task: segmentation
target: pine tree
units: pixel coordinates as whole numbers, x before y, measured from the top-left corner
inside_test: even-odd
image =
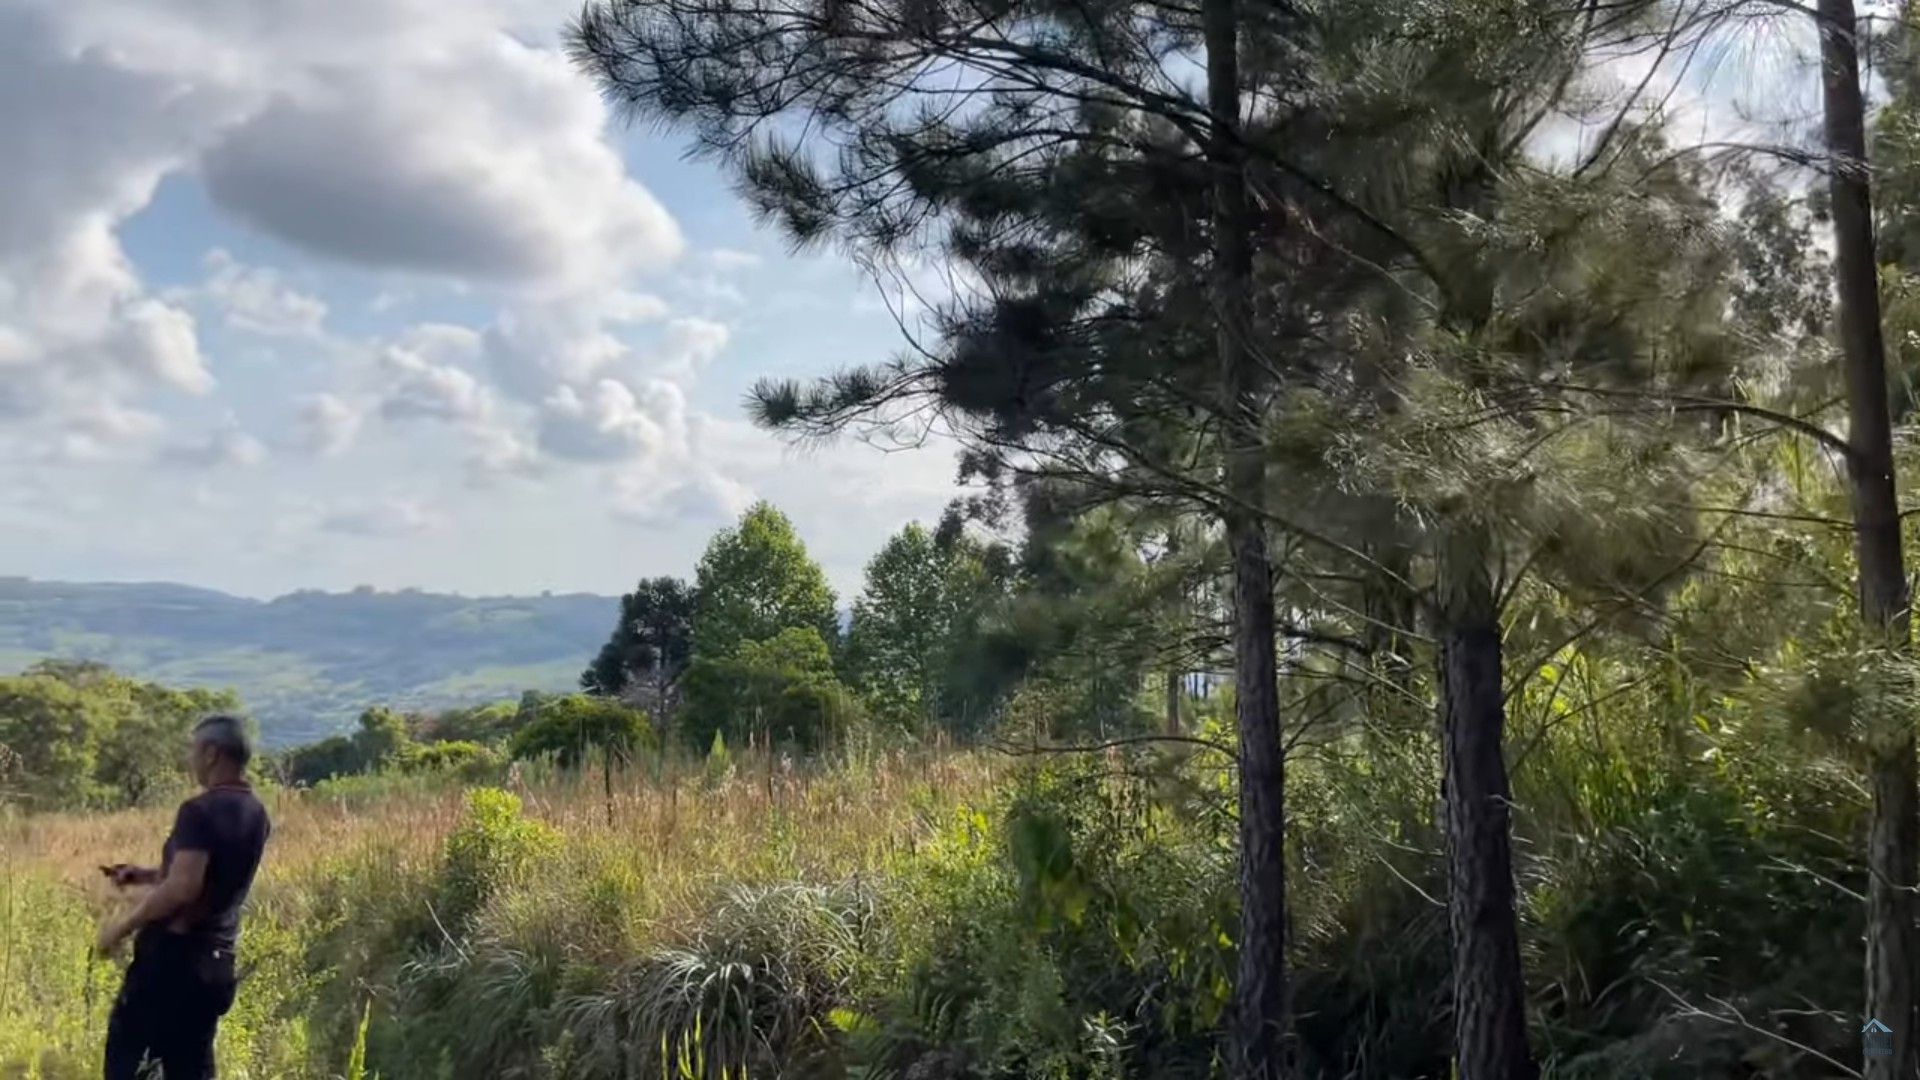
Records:
[[[933,250],[993,282],[938,313],[937,354],[844,373],[813,389],[770,384],[759,395],[764,422],[824,434],[882,416],[901,402],[935,403],[943,419],[1001,467],[1073,477],[1124,492],[1204,492],[1232,535],[1239,576],[1235,668],[1241,682],[1243,919],[1234,1045],[1243,1076],[1282,1076],[1286,1031],[1283,781],[1260,420],[1271,392],[1265,366],[1253,352],[1253,233],[1270,214],[1254,210],[1247,191],[1238,61],[1242,23],[1263,26],[1261,49],[1272,63],[1281,12],[1214,1],[1201,21],[1179,6],[1100,4],[1072,9],[1007,2],[986,13],[932,0],[856,5],[827,0],[770,10],[749,4],[616,1],[591,7],[574,37],[577,51],[619,101],[694,131],[700,148],[732,166],[752,204],[801,244],[835,239],[878,268],[907,249]],[[1208,53],[1209,93],[1194,96],[1161,58],[1182,50]],[[801,117],[845,148],[831,163],[804,149],[781,122]],[[1132,303],[1135,290],[1177,294],[1174,310]],[[1157,260],[1144,274],[1127,266],[1144,254]]]
[[[1838,338],[1847,402],[1846,460],[1852,498],[1860,616],[1871,639],[1896,657],[1911,652],[1910,611],[1896,485],[1871,186],[1867,163],[1865,109],[1859,67],[1861,27],[1852,0],[1818,0],[1816,17],[1821,46],[1823,128],[1833,239]],[[1876,1080],[1912,1075],[1920,1065],[1920,995],[1916,995],[1916,887],[1920,887],[1920,782],[1912,722],[1902,717],[1895,731],[1876,731],[1868,771],[1873,804],[1868,843],[1867,1013],[1893,1028],[1894,1054],[1866,1060],[1865,1075]]]
[[[665,711],[674,685],[691,657],[691,624],[697,605],[697,595],[685,581],[669,577],[642,580],[633,591],[621,596],[619,617],[612,635],[580,679],[582,690],[598,695],[619,696],[642,692],[658,716]]]

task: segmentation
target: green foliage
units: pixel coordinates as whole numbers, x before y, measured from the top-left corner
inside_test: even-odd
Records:
[[[878,918],[872,898],[853,889],[786,885],[767,888],[732,887],[701,916],[699,930],[686,941],[658,949],[614,975],[609,992],[577,998],[568,1004],[571,1061],[588,1076],[659,1075],[686,1062],[703,1063],[693,1075],[833,1075],[837,1047],[829,1017],[851,1002],[877,942]]]
[[[538,1075],[541,1067],[578,1080],[646,1078],[686,1061],[791,1076],[1210,1076],[1235,958],[1233,786],[1211,754],[1136,752],[996,769],[993,789],[917,785],[922,764],[871,777],[849,767],[817,773],[791,814],[741,818],[757,785],[722,784],[701,798],[690,766],[676,830],[636,844],[630,832],[666,817],[667,791],[649,793],[659,814],[602,834],[594,805],[566,807],[568,787],[535,789],[568,825],[564,842],[504,791],[476,790],[441,845],[409,835],[444,811],[421,777],[393,777],[351,817],[369,823],[360,841],[321,852],[276,850],[241,946],[250,977],[222,1033],[222,1058],[235,1074],[325,1080],[353,1059],[388,1076]],[[1673,995],[1724,1016],[1768,1017],[1781,1035],[1842,1060],[1856,1049],[1855,986],[1863,867],[1847,843],[1866,813],[1839,762],[1818,763],[1785,723],[1769,727],[1731,697],[1711,702],[1680,744],[1660,734],[1670,687],[1592,707],[1569,679],[1611,681],[1605,668],[1582,660],[1531,680],[1516,693],[1523,918],[1535,1036],[1556,1077],[1790,1077],[1825,1074],[1807,1053],[1681,1009]],[[1423,723],[1401,735],[1298,751],[1292,772],[1295,989],[1304,1080],[1375,1080],[1448,1075],[1446,888],[1431,806],[1435,744]],[[95,918],[80,893],[15,864],[29,844],[0,845],[0,947],[15,981],[0,999],[0,1075],[87,1076],[111,996],[113,966],[85,960]],[[324,800],[289,834],[329,843],[341,820]],[[1532,717],[1571,697],[1574,719],[1536,730]],[[822,837],[854,798],[856,822]],[[751,865],[730,861],[721,846],[754,851]]]
[[[388,766],[398,766],[414,752],[416,746],[408,720],[387,707],[378,706],[361,712],[356,730],[350,735],[332,737],[288,751],[278,757],[277,771],[288,783],[312,785],[337,777],[378,771]]]
[[[0,768],[0,802],[15,797],[35,809],[139,805],[170,793],[186,781],[184,765],[189,730],[198,719],[211,712],[237,710],[238,703],[231,693],[176,690],[120,676],[98,664],[47,661],[18,676],[0,677],[0,745],[6,765]]]
[[[685,582],[668,576],[641,581],[634,591],[621,597],[619,620],[610,638],[581,677],[580,686],[589,693],[610,696],[644,693],[657,716],[666,714],[673,688],[689,662],[692,654],[693,622],[697,608],[696,592]]]
[[[723,730],[715,729],[709,749],[705,755],[703,779],[708,788],[716,787],[727,779],[733,771],[733,764]]]
[[[351,737],[353,746],[362,770],[376,770],[385,766],[400,756],[412,743],[411,731],[405,718],[387,707],[377,706],[362,713],[358,721],[358,727]]]
[[[534,695],[535,704],[502,702],[403,717],[385,706],[363,711],[357,731],[297,747],[276,755],[269,769],[290,784],[313,786],[328,781],[393,769],[405,772],[452,772],[476,783],[489,777],[505,754],[506,743],[536,716],[546,697]]]
[[[370,999],[363,1010],[346,1073],[346,1080],[369,1080],[369,1074],[366,1067],[366,1054],[367,1038],[372,1012],[372,1003]],[[372,1074],[372,1080],[377,1080],[377,1074]]]
[[[963,535],[937,537],[915,522],[888,540],[867,566],[863,592],[854,602],[845,663],[850,684],[859,692],[876,720],[906,732],[924,732],[934,723],[952,730],[974,727],[979,711],[969,667],[987,615],[1003,594],[1003,586],[988,567],[989,552]]]
[[[302,785],[313,785],[331,778],[361,772],[365,765],[360,747],[349,736],[333,736],[315,743],[295,748],[277,757],[276,769],[287,783]]]
[[[949,637],[950,616],[947,596],[948,561],[936,549],[931,534],[916,522],[890,538],[867,565],[863,593],[854,601],[847,662],[851,682],[868,701],[876,717],[912,731],[922,728],[938,691],[937,676],[942,663],[939,651]]]
[[[811,629],[827,644],[838,640],[838,625],[833,595],[819,566],[810,558],[787,516],[763,501],[748,509],[735,527],[720,531],[710,542],[697,570],[698,608],[693,620],[692,653],[695,659],[719,660],[730,656],[746,643],[766,641],[791,628]]]
[[[467,793],[465,818],[446,842],[440,885],[441,907],[437,916],[447,924],[458,925],[471,918],[494,892],[522,878],[543,858],[554,854],[561,838],[550,826],[524,818],[520,797],[496,788],[478,788]]]
[[[518,727],[520,720],[517,701],[506,701],[427,714],[416,721],[412,736],[419,741],[471,742],[496,747],[507,740]]]
[[[109,710],[76,687],[58,679],[43,675],[9,678],[0,683],[0,744],[7,745],[21,794],[38,803],[48,805],[81,805],[97,800],[102,792],[94,776],[98,763],[98,732],[113,723]]]
[[[553,758],[563,769],[579,768],[594,754],[604,754],[619,762],[627,762],[653,744],[653,735],[645,714],[611,700],[583,694],[550,699],[540,704],[533,718],[516,732],[511,741],[508,754],[515,759]]]
[[[763,641],[748,641],[723,658],[697,657],[687,676],[687,705],[683,728],[695,746],[725,732],[738,744],[751,738],[818,749],[841,735],[862,718],[859,703],[838,681],[827,642],[812,627],[790,627]]]
[[[448,741],[431,743],[416,743],[406,747],[396,756],[394,764],[402,773],[456,773],[466,779],[476,781],[494,774],[502,761],[501,755],[488,746],[473,742]]]
[[[1156,793],[1144,773],[1138,781],[1103,782],[1098,768],[1064,763],[1037,771],[991,813],[964,812],[903,871],[894,914],[905,978],[870,1019],[865,1050],[886,1075],[902,1075],[921,1062],[946,1061],[986,1076],[1084,1075],[1104,1069],[1126,1075],[1207,1076],[1232,966],[1233,866],[1203,832],[1194,830],[1177,786]],[[1136,762],[1151,774],[1155,763],[1142,757]]]

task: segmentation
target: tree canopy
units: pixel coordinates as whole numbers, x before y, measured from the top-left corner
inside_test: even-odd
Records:
[[[668,576],[642,580],[633,592],[621,596],[619,618],[611,637],[581,677],[581,687],[589,693],[614,696],[641,690],[663,701],[690,659],[692,648],[692,620],[697,607],[696,594],[686,582]]]
[[[620,703],[589,695],[568,695],[543,703],[533,719],[513,735],[508,753],[516,759],[551,758],[563,768],[578,768],[595,755],[603,755],[615,762],[627,763],[653,743],[653,732],[644,714]]]
[[[710,542],[699,563],[696,577],[697,607],[692,622],[692,655],[721,658],[747,643],[766,640],[791,627],[810,627],[827,643],[837,642],[839,629],[834,597],[821,568],[811,559],[787,516],[763,501],[749,508],[734,527],[720,531]]]
[[[34,665],[19,675],[0,678],[0,800],[21,799],[31,808],[110,807],[141,805],[154,795],[171,793],[186,781],[185,765],[189,730],[208,713],[237,711],[239,703],[232,693],[174,689],[121,676],[100,665],[86,662],[48,661]]]

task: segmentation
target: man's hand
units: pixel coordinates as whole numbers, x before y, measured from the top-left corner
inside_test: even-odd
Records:
[[[125,938],[141,927],[164,923],[179,915],[201,896],[206,880],[209,858],[206,850],[182,849],[176,852],[164,877],[156,871],[139,868],[128,868],[132,880],[155,885],[127,913],[102,927],[96,945],[102,955],[110,955]],[[120,868],[103,868],[111,878],[118,878]]]
[[[151,868],[141,867],[123,863],[100,867],[101,872],[117,888],[123,889],[130,886],[143,885],[150,885],[156,882],[159,876],[157,871]]]
[[[102,925],[96,940],[96,952],[103,957],[111,957],[118,949],[130,932],[130,926],[126,918],[114,918]]]

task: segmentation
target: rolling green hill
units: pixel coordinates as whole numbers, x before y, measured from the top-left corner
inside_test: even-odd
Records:
[[[516,695],[525,689],[560,690],[574,688],[579,673],[609,633],[618,610],[617,599],[583,594],[474,598],[412,591],[298,592],[265,602],[174,584],[75,584],[0,577],[0,671],[12,672],[47,657],[99,660],[131,675],[185,687],[231,687],[240,693],[271,745],[288,745],[330,734],[348,725],[361,709],[377,702],[406,710],[459,705]]]

